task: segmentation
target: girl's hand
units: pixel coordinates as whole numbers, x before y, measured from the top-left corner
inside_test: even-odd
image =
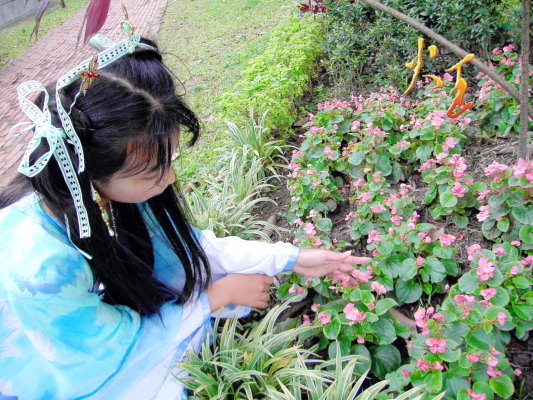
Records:
[[[270,285],[273,283],[273,278],[269,276],[258,274],[230,274],[213,283],[207,290],[207,294],[212,312],[216,311],[221,308],[229,304],[233,304],[257,308],[267,308],[270,297],[268,290]]]
[[[310,277],[322,277],[332,273],[350,273],[353,269],[352,264],[363,264],[371,262],[371,258],[367,257],[356,257],[351,255],[351,250],[343,253],[336,253],[326,249],[301,249],[294,267],[292,271]]]

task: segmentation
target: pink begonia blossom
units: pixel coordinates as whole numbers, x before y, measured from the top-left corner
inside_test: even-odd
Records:
[[[314,237],[316,234],[316,232],[314,224],[310,223],[309,223],[304,226],[305,233],[306,235],[310,237]]]
[[[359,336],[357,338],[357,343],[359,344],[363,344],[365,343],[365,339],[363,337]]]
[[[402,369],[401,372],[402,376],[406,379],[410,378],[409,377],[410,372],[406,369]]]
[[[510,44],[508,45],[503,47],[503,52],[506,53],[512,52],[512,51],[517,47],[512,44]]]
[[[488,258],[484,257],[480,257],[478,261],[478,269],[477,267],[476,272],[478,275],[480,280],[482,281],[486,281],[492,278],[494,275],[495,268],[493,263],[488,260]]]
[[[331,159],[334,157],[334,151],[330,148],[332,147],[326,146],[324,150],[324,154],[326,155],[326,158]]]
[[[457,141],[452,137],[447,137],[444,144],[443,145],[443,150],[447,151],[448,150],[455,147],[457,145]]]
[[[485,289],[482,289],[480,292],[481,296],[486,300],[488,301],[493,298],[497,294],[497,290],[493,288],[489,288]]]
[[[446,343],[447,343],[445,339],[440,339],[435,337],[431,337],[427,339],[426,339],[425,343],[431,348],[429,349],[431,353],[444,353],[446,350]]]
[[[377,205],[379,206],[370,206],[370,209],[373,213],[378,214],[384,211],[386,211],[385,207],[381,204]]]
[[[448,246],[454,243],[455,241],[455,236],[447,234],[442,234],[439,238],[440,243],[444,246]]]
[[[488,198],[489,194],[490,196],[491,191],[492,190],[488,189],[483,191],[478,191],[478,195],[477,200],[480,202],[485,202]]]
[[[446,319],[445,318],[443,314],[439,313],[435,313],[432,317],[433,320],[441,322],[445,322]]]
[[[403,217],[396,215],[395,215],[391,217],[390,220],[394,225],[399,226],[401,225],[401,221],[403,220]]]
[[[314,209],[311,209],[309,213],[309,216],[312,218],[316,217],[317,215],[318,217],[318,211]]]
[[[480,360],[478,356],[474,354],[468,354],[467,353],[466,358],[473,363],[475,363],[479,361]]]
[[[416,363],[416,368],[423,372],[430,371],[428,370],[432,369],[432,364],[422,359],[418,359]]]
[[[485,361],[489,367],[495,367],[498,363],[499,362],[497,358],[492,356],[488,356]]]
[[[347,319],[351,321],[358,322],[363,322],[366,318],[366,314],[357,309],[352,303],[349,303],[344,307],[343,311]]]
[[[305,324],[310,324],[311,322],[311,320],[309,316],[305,314],[302,317],[302,323]]]
[[[523,372],[523,371],[517,368],[513,371],[513,374],[516,376],[521,376]]]
[[[520,158],[515,166],[512,167],[512,176],[516,178],[520,178],[526,174],[527,168],[527,164],[525,160],[521,158]]]
[[[320,322],[324,325],[325,325],[331,322],[331,318],[328,314],[324,312],[319,312],[317,316]]]
[[[359,129],[361,123],[359,122],[361,121],[356,120],[354,121],[353,122],[351,126],[351,130],[354,131],[358,129]]]
[[[468,260],[471,261],[472,261],[474,257],[475,253],[482,249],[480,245],[478,244],[474,244],[468,247],[467,246]]]
[[[369,233],[367,241],[369,244],[373,242],[377,243],[381,242],[382,239],[380,234],[379,231],[375,230],[371,230]]]
[[[493,49],[492,52],[493,55],[497,55],[502,53],[502,50],[498,47],[497,47]]]
[[[321,181],[319,180],[314,180],[312,183],[315,187],[320,185],[321,183]]]
[[[493,252],[497,255],[504,255],[506,254],[505,250],[501,247],[498,247],[493,250]]]
[[[416,265],[420,266],[424,264],[425,260],[423,257],[419,256],[418,256],[416,260]]]
[[[490,377],[495,378],[502,375],[502,372],[494,369],[491,367],[490,366],[487,370],[487,375]]]
[[[454,76],[447,72],[445,74],[444,72],[443,79],[450,82],[454,81]]]
[[[474,296],[466,295],[456,295],[455,294],[454,299],[457,303],[473,303],[475,302],[475,298]]]
[[[465,196],[466,188],[459,182],[455,182],[454,186],[452,188],[451,192],[454,196],[459,197],[463,197]]]
[[[376,282],[372,282],[371,287],[371,289],[375,291],[378,294],[384,294],[388,291],[387,290],[384,285],[380,284],[381,283],[374,281]]]
[[[396,145],[399,149],[401,149],[406,147],[410,145],[411,143],[411,142],[404,140],[397,142]]]
[[[372,277],[372,275],[370,274],[368,274],[355,268],[351,271],[351,274],[354,278],[363,283],[365,283],[369,281]]]
[[[477,214],[476,217],[478,220],[478,221],[482,222],[488,219],[489,217],[489,212],[490,206],[488,205],[484,205],[480,207],[480,213]]]
[[[500,326],[501,326],[505,325],[507,316],[506,315],[505,313],[501,312],[500,311],[497,315],[497,321]]]
[[[436,361],[437,362],[433,363],[433,369],[437,370],[442,371],[444,368],[442,364],[440,362]]]
[[[317,237],[315,240],[315,241],[312,246],[314,247],[318,247],[323,243],[321,239]]]
[[[373,174],[373,182],[377,183],[381,183],[382,182],[381,173],[382,172],[378,171]]]
[[[317,312],[318,311],[318,307],[321,305],[318,303],[316,303],[311,306],[311,310],[314,312]]]
[[[516,246],[521,246],[521,241],[517,240],[513,240],[515,241],[511,241],[511,245]]]
[[[481,393],[474,392],[471,388],[467,388],[467,392],[468,394],[472,399],[473,400],[486,400],[486,395]]]
[[[360,194],[358,198],[362,203],[367,202],[371,200],[373,196],[368,193],[368,192],[364,192]]]
[[[501,182],[502,179],[502,175],[508,171],[509,167],[496,161],[493,161],[484,171],[485,175],[489,177],[492,177],[495,182]]]

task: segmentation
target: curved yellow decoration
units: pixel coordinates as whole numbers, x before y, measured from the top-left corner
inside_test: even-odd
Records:
[[[435,81],[436,85],[434,88],[434,89],[441,88],[444,86],[443,82],[441,78],[435,75],[423,75],[423,77],[427,77],[432,79]]]
[[[430,55],[430,59],[432,59],[437,56],[438,52],[438,50],[437,46],[433,45],[432,45],[428,47],[428,48]]]

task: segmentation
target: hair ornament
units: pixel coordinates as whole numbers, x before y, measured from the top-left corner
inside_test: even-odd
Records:
[[[96,67],[106,67],[124,56],[134,51],[136,47],[155,49],[151,46],[140,44],[141,36],[135,32],[132,25],[127,19],[127,12],[126,19],[121,23],[121,27],[126,26],[125,21],[130,27],[129,35],[123,28],[125,38],[118,42],[107,39],[99,44],[105,43],[100,53],[84,61],[58,79],[55,92],[57,109],[62,128],[57,128],[51,124],[51,116],[48,106],[49,95],[43,84],[37,81],[29,81],[20,85],[17,90],[21,109],[29,118],[33,122],[18,124],[12,128],[30,124],[34,129],[34,134],[24,154],[18,169],[19,172],[29,177],[34,177],[42,171],[52,157],[56,159],[73,200],[76,211],[78,222],[79,238],[86,238],[91,236],[91,229],[78,178],[78,174],[82,173],[85,169],[84,155],[80,140],[75,130],[69,115],[70,113],[65,110],[61,101],[61,91],[81,77],[82,81],[81,91],[86,91],[95,78],[100,75]],[[32,153],[36,150],[43,139],[47,141],[49,148],[47,152],[34,161],[30,161]],[[45,98],[42,110],[28,99],[28,95],[34,92],[42,92]],[[77,166],[73,165],[66,148],[66,143],[73,146],[78,162]],[[30,128],[26,128],[19,133]]]

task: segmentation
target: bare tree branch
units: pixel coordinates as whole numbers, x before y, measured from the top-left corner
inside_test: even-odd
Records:
[[[522,60],[521,86],[520,91],[521,96],[520,103],[521,104],[520,113],[519,144],[519,158],[522,158],[527,161],[529,156],[528,147],[528,112],[525,106],[528,102],[529,61],[530,49],[530,34],[529,30],[530,22],[530,0],[522,0],[522,42],[521,44],[522,50],[521,54]]]
[[[438,34],[423,24],[412,18],[402,13],[375,0],[358,0],[371,7],[384,12],[410,25],[457,55],[461,58],[464,58],[469,53],[451,42],[444,37]],[[505,78],[498,74],[485,63],[476,58],[470,62],[470,63],[489,76],[513,97],[520,102],[521,100],[520,95],[514,86],[505,80]],[[533,109],[526,100],[526,103],[521,103],[531,118],[533,118]],[[523,59],[527,66],[529,61]]]

